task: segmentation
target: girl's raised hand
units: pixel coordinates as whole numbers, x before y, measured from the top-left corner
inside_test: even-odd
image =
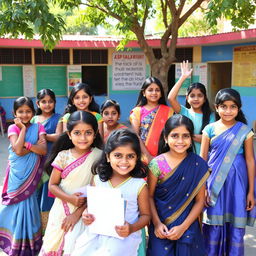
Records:
[[[120,237],[128,237],[130,235],[131,231],[130,224],[127,222],[125,222],[125,224],[121,226],[116,226],[115,229],[117,233]]]
[[[254,194],[252,193],[248,193],[247,198],[246,211],[248,211],[252,210],[255,205],[255,203]]]
[[[15,118],[14,121],[15,125],[21,129],[23,128],[27,128],[26,127],[22,122],[20,118]]]
[[[85,225],[90,225],[95,219],[93,215],[89,213],[88,213],[87,209],[85,209],[82,215],[82,219]]]
[[[155,228],[154,232],[156,237],[162,239],[166,239],[166,238],[168,234],[168,228],[163,223],[159,223],[159,224],[155,226]]]
[[[170,229],[167,235],[167,238],[171,240],[177,240],[183,235],[186,230],[185,229],[182,225],[177,225],[179,226],[175,226]]]
[[[181,76],[185,78],[187,78],[191,76],[193,69],[190,69],[190,71],[188,65],[189,67],[188,59],[187,61],[183,61],[181,64]]]
[[[70,204],[71,202],[74,206],[79,207],[80,207],[85,203],[86,199],[85,197],[81,197],[82,193],[79,192],[75,193],[72,195],[71,196]]]

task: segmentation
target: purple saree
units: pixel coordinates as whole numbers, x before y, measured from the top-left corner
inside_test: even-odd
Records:
[[[244,255],[244,247],[243,238],[245,231],[245,225],[255,226],[256,208],[249,212],[246,211],[246,202],[248,183],[247,169],[244,155],[239,153],[246,137],[250,130],[250,128],[241,122],[237,122],[236,124],[212,140],[209,151],[209,158],[208,165],[213,170],[207,182],[207,188],[211,206],[205,209],[203,221],[204,225],[203,228],[206,248],[209,256],[217,255],[218,256],[225,255],[240,256]]]

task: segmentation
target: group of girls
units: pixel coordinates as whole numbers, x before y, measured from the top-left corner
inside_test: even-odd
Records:
[[[37,101],[38,111],[36,117],[32,100],[26,97],[18,98],[14,104],[14,125],[9,127],[8,134],[10,141],[8,166],[2,194],[2,204],[0,208],[0,247],[9,255],[78,255],[134,256],[141,255],[156,256],[175,255],[179,256],[206,255],[244,255],[243,239],[246,225],[255,226],[256,211],[255,206],[255,165],[253,147],[253,133],[246,124],[246,120],[241,109],[241,100],[238,92],[230,88],[220,90],[215,97],[216,121],[209,105],[204,85],[197,83],[189,86],[186,97],[186,107],[180,105],[176,98],[182,84],[192,73],[185,61],[181,65],[182,76],[169,93],[168,97],[171,107],[166,104],[163,88],[160,81],[153,77],[146,79],[141,89],[136,106],[131,112],[130,119],[133,132],[118,122],[120,115],[120,106],[115,100],[108,100],[101,106],[101,115],[88,85],[81,83],[76,85],[71,92],[63,118],[53,112],[56,101],[53,91],[47,89],[41,90],[38,94]],[[116,231],[122,239],[90,233],[88,226],[96,219],[87,209],[86,199],[78,189],[88,184],[106,188],[119,188],[126,202],[124,226],[116,226]],[[42,243],[40,212],[43,213],[42,224],[48,220]],[[149,238],[146,252],[144,230],[147,225]]]

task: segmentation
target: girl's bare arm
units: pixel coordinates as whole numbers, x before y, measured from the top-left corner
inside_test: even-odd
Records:
[[[255,161],[254,157],[253,140],[253,136],[245,140],[244,144],[245,154],[246,163],[247,167],[248,177],[249,188],[247,198],[247,205],[246,209],[249,211],[252,210],[255,204],[254,191],[255,170]]]
[[[200,155],[205,161],[208,161],[208,155],[210,142],[210,138],[204,134],[202,136],[201,146]]]
[[[45,134],[43,134],[39,136],[39,140],[38,140],[37,144],[32,144],[30,150],[30,151],[35,153],[39,155],[46,155],[47,153],[47,146],[45,136]]]

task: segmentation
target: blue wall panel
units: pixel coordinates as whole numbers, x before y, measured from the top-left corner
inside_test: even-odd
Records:
[[[246,43],[242,44],[237,44],[225,45],[207,46],[202,46],[202,62],[215,61],[232,61],[233,57],[233,48],[237,46],[250,45],[255,45],[255,43]]]

